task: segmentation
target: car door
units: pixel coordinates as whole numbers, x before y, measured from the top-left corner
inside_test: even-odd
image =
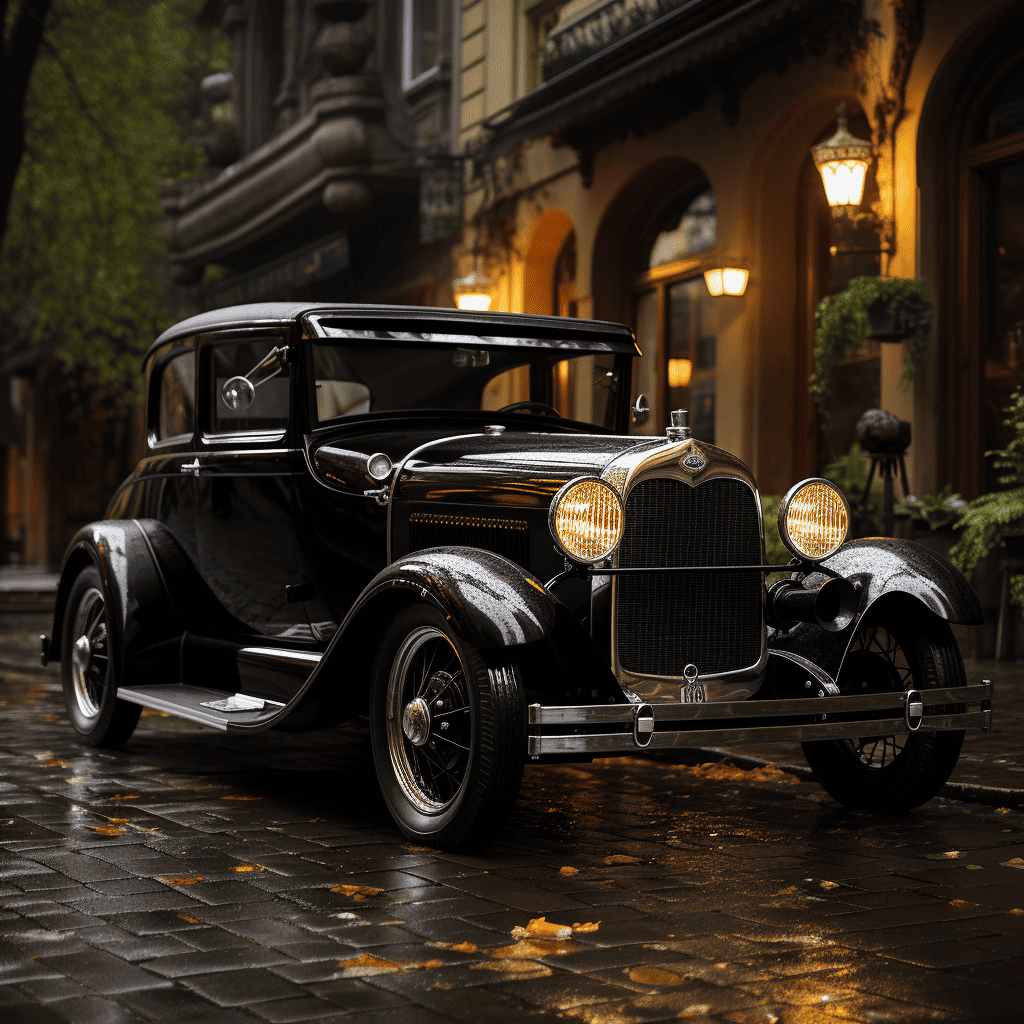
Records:
[[[220,604],[245,629],[265,637],[311,639],[301,596],[288,593],[298,580],[295,551],[293,461],[302,454],[296,449],[290,418],[292,403],[292,367],[288,360],[289,331],[285,328],[209,335],[199,339],[199,433],[194,466],[196,544],[201,572]],[[241,409],[232,396],[225,397],[224,385],[248,376],[255,382],[249,404]],[[276,350],[283,350],[273,371],[252,372]]]

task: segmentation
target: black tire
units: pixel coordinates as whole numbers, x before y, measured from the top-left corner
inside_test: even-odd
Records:
[[[807,742],[802,745],[806,760],[829,795],[846,807],[899,814],[919,806],[934,797],[950,777],[961,750],[965,731],[922,731],[869,739]],[[859,628],[837,681],[842,694],[881,692],[965,685],[965,676],[959,648],[947,623],[928,613],[892,609],[866,619]]]
[[[515,662],[504,656],[485,655],[457,635],[443,616],[428,606],[416,605],[402,611],[385,633],[376,661],[371,691],[370,732],[375,769],[386,803],[397,825],[407,837],[447,849],[480,845],[502,826],[514,807],[522,778],[526,749],[525,697]]]
[[[117,683],[113,656],[116,639],[109,616],[104,588],[98,572],[92,565],[81,570],[71,587],[65,610],[61,639],[61,674],[66,706],[78,742],[93,747],[118,747],[128,739],[136,726],[141,712],[141,706],[116,698]]]

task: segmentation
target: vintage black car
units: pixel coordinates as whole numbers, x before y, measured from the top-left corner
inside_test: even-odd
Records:
[[[989,727],[990,684],[968,685],[950,623],[980,622],[980,606],[970,586],[945,560],[918,545],[891,539],[846,540],[849,513],[842,493],[824,479],[802,480],[787,493],[779,512],[780,531],[794,559],[785,566],[766,565],[761,506],[755,480],[740,459],[692,434],[681,411],[661,436],[628,435],[646,411],[643,396],[631,403],[632,332],[622,325],[582,320],[364,305],[275,303],[231,308],[198,315],[163,333],[145,356],[148,453],[110,501],[106,519],[80,530],[63,561],[51,644],[43,637],[44,657],[60,660],[69,718],[81,742],[96,747],[124,743],[145,706],[237,733],[316,729],[368,715],[374,770],[394,820],[405,835],[447,848],[484,839],[506,818],[516,799],[525,764],[710,744],[798,740],[826,790],[845,805],[890,811],[914,807],[931,798],[948,779],[967,727]],[[769,573],[785,568],[785,578],[767,587]]]

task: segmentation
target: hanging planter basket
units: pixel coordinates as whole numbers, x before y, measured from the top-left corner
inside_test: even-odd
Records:
[[[900,316],[898,311],[894,311],[888,298],[884,296],[878,296],[865,309],[869,325],[868,338],[882,342],[901,342],[911,334],[911,330],[906,323],[905,319]]]

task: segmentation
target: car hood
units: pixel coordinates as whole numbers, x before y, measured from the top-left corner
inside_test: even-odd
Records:
[[[473,433],[430,442],[413,451],[402,463],[394,492],[395,500],[511,505],[526,507],[547,507],[554,494],[567,482],[582,476],[599,476],[612,461],[627,452],[640,451],[664,444],[664,439],[603,435],[555,434],[507,431],[499,434]]]

